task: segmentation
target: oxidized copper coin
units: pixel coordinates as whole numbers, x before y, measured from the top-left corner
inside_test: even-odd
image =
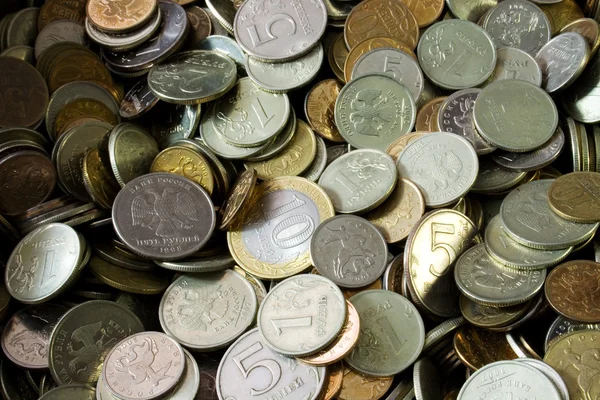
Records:
[[[547,277],[545,285],[545,295],[553,309],[567,318],[588,323],[596,323],[600,322],[600,263],[587,260],[577,260],[564,263],[554,269]]]
[[[15,58],[7,57],[0,57],[0,70],[2,74],[0,81],[0,127],[29,127],[34,125],[40,121],[45,114],[49,99],[48,87],[40,74],[33,66],[26,62]]]
[[[83,24],[85,18],[86,12],[85,13],[86,0],[47,0],[43,7],[41,7],[38,19],[38,32],[41,32],[42,29],[51,22],[59,20],[71,20]]]
[[[553,211],[563,218],[572,221],[582,223],[591,223],[600,221],[600,173],[596,172],[573,172],[562,176],[555,180],[550,187],[548,193],[548,201]]]
[[[147,22],[154,14],[157,8],[158,0],[130,0],[126,1],[118,0],[89,0],[86,9],[88,18],[94,26],[103,31],[117,33],[127,32],[133,30]]]
[[[54,165],[47,156],[42,153],[36,151],[24,150],[8,155],[0,160],[0,213],[7,215],[15,215],[23,212],[42,203],[53,191],[56,183],[57,175]]]

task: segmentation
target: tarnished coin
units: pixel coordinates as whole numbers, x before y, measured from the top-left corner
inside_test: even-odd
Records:
[[[148,75],[148,83],[151,90],[157,97],[166,102],[182,104],[195,104],[207,102],[219,97],[233,87],[237,77],[235,64],[230,58],[215,52],[196,50],[176,54],[152,68]]]
[[[325,31],[327,23],[327,10],[322,0],[308,1],[304,0],[299,3],[293,3],[288,1],[280,3],[277,7],[269,7],[251,2],[245,2],[237,11],[233,25],[236,40],[248,54],[260,60],[278,62],[283,62],[297,58],[309,52],[318,42]],[[278,24],[281,28],[275,29]]]
[[[348,143],[357,148],[370,148],[384,151],[397,138],[411,131],[416,117],[416,107],[414,99],[408,87],[389,76],[381,74],[371,74],[362,76],[351,81],[342,89],[336,101],[335,110],[335,121],[341,135]]]
[[[191,32],[190,32],[188,40],[190,49],[197,49],[199,44],[211,34],[213,29],[211,20],[207,12],[200,7],[193,5],[186,8],[186,12],[190,25]]]
[[[548,202],[548,191],[555,180],[549,179],[544,179],[530,182],[520,186],[511,192],[505,199],[502,204],[500,213],[503,224],[507,233],[516,241],[526,246],[545,250],[562,249],[584,242],[592,236],[599,224],[585,224],[575,223],[564,219],[555,214],[551,209]]]
[[[426,213],[412,230],[414,234],[410,235],[405,247],[404,264],[407,279],[414,292],[413,301],[435,315],[447,318],[459,315],[458,299],[460,293],[455,283],[453,274],[454,262],[464,250],[470,246],[472,242],[478,240],[476,227],[465,215],[453,210],[442,209]],[[436,251],[442,245],[445,251]]]
[[[290,400],[318,400],[326,382],[326,368],[306,365],[299,362],[292,358],[284,357],[267,346],[257,329],[253,329],[242,336],[226,351],[220,362],[215,382],[219,400],[234,397],[239,400],[247,400],[254,399],[258,392],[266,396],[275,396],[279,393],[287,393],[286,398]],[[258,374],[259,368],[264,373]]]
[[[470,299],[478,303],[485,305],[501,307],[523,303],[532,298],[542,289],[546,275],[546,270],[520,270],[508,268],[493,259],[487,251],[484,244],[478,244],[465,252],[456,262],[454,274],[459,290]]]
[[[580,34],[573,32],[566,32],[555,37],[543,46],[538,52],[535,57],[543,73],[543,87],[548,93],[552,93],[563,90],[569,86],[580,76],[588,62],[590,55],[590,51],[589,46],[585,39]]]
[[[379,400],[386,394],[391,387],[394,381],[393,376],[383,377],[377,377],[369,375],[364,375],[355,371],[351,368],[345,366],[343,371],[342,386],[337,396],[338,400],[361,400],[365,399],[374,400]]]
[[[524,51],[514,47],[501,47],[497,49],[497,60],[495,69],[487,82],[489,83],[501,80],[510,79],[515,79],[527,81],[541,87],[543,78],[540,66],[534,57],[530,54]]]
[[[201,154],[183,146],[172,146],[164,150],[157,155],[150,167],[150,172],[165,172],[182,176],[187,178],[197,183],[205,189],[211,195],[215,188],[215,181],[213,172],[207,160]]]
[[[560,314],[549,327],[544,343],[544,348],[545,352],[559,339],[564,335],[583,330],[595,330],[600,331],[600,324],[590,324],[568,319],[561,315]]]
[[[86,18],[85,23],[85,29],[90,39],[109,50],[120,52],[130,50],[140,45],[152,37],[161,26],[162,18],[162,12],[156,12],[150,19],[141,26],[132,31],[123,33],[106,33],[99,29],[92,23],[90,18]]]
[[[54,380],[60,385],[75,383],[93,383],[97,381],[101,373],[103,362],[110,350],[121,340],[135,333],[142,332],[144,328],[138,317],[126,308],[112,301],[92,300],[81,304],[70,309],[60,320],[54,329],[51,337],[49,358],[50,362],[50,371]]]
[[[85,248],[85,244],[74,230],[70,227],[60,223],[52,223],[41,226],[25,236],[13,251],[7,263],[5,274],[6,286],[11,296],[25,304],[34,304],[47,301],[57,296],[76,279],[80,271],[80,266]]]
[[[117,115],[113,114],[111,110],[103,103],[97,100],[88,98],[84,98],[74,100],[68,104],[60,111],[56,117],[55,126],[55,131],[49,133],[55,140],[60,137],[63,133],[78,125],[82,124],[87,119],[93,119],[105,122],[112,126],[117,125],[119,121]]]
[[[108,154],[112,171],[118,183],[123,187],[132,180],[150,171],[150,167],[154,159],[158,154],[158,146],[156,141],[142,126],[131,123],[122,123],[113,128],[108,138]]]
[[[451,204],[458,200],[468,192],[477,177],[479,166],[477,155],[472,145],[461,136],[449,133],[431,133],[416,139],[407,145],[398,157],[397,166],[400,176],[413,181],[419,188],[422,193],[427,207],[440,207]]]
[[[555,180],[550,187],[548,193],[548,200],[551,209],[561,217],[568,220],[581,223],[591,223],[600,222],[600,199],[598,196],[598,191],[600,187],[600,172],[573,172],[562,176]]]
[[[184,258],[198,251],[210,237],[214,229],[216,221],[214,206],[208,194],[196,183],[178,175],[167,173],[154,173],[141,176],[132,180],[120,191],[115,200],[113,208],[113,221],[116,233],[130,249],[139,254],[157,260],[168,260]]]
[[[500,333],[471,326],[467,324],[459,329],[454,336],[453,343],[454,350],[462,362],[472,370],[478,370],[490,364],[503,360],[512,360],[518,357],[507,342],[505,333]]]
[[[558,2],[553,0],[546,2],[546,0],[536,1],[551,23],[552,33],[554,35],[561,31],[566,25],[572,21],[582,18],[584,15],[580,6],[575,0],[563,0]],[[595,11],[590,11],[592,15]],[[592,4],[588,3],[591,7]],[[588,7],[587,4],[584,6]]]
[[[541,146],[549,140],[555,132],[558,125],[558,111],[552,99],[545,91],[531,83],[519,80],[502,80],[493,83],[484,88],[480,94],[474,106],[474,119],[477,130],[485,140],[501,149],[516,152],[524,152],[534,150]]]
[[[38,31],[41,31],[50,23],[57,20],[68,20],[83,24],[86,13],[86,1],[82,0],[49,0],[41,7],[38,19]]]
[[[120,105],[119,112],[120,116],[126,119],[133,119],[141,116],[153,108],[158,102],[159,100],[151,91],[146,77],[132,86],[130,90],[126,93],[124,98]]]
[[[128,337],[117,343],[106,357],[105,365],[102,371],[104,383],[111,393],[122,400],[132,400],[142,398],[150,400],[160,397],[173,390],[183,376],[186,363],[185,355],[181,346],[171,337],[161,332],[141,332]],[[142,362],[146,369],[138,372]]]
[[[359,313],[361,326],[361,332],[358,343],[351,353],[345,359],[346,363],[359,372],[375,376],[390,376],[401,372],[410,366],[419,356],[424,345],[425,333],[424,324],[417,310],[409,300],[396,293],[383,290],[366,290],[352,297],[350,301]]]
[[[121,32],[130,31],[142,25],[149,20],[156,11],[158,2],[157,0],[140,0],[134,1],[125,5],[115,6],[108,2],[100,0],[90,0],[87,4],[86,13],[91,22],[99,29],[108,32]]]
[[[320,274],[330,279],[339,286],[354,288],[367,286],[380,278],[387,264],[387,246],[383,236],[376,227],[363,218],[351,215],[339,215],[320,224],[311,237],[310,251],[312,262]]]
[[[497,48],[504,47],[514,47],[535,56],[539,50],[551,37],[551,24],[544,12],[537,5],[525,0],[510,0],[499,2],[497,6],[490,10],[484,18],[482,26],[491,36]]]
[[[437,23],[427,29],[419,43],[417,50],[419,61],[425,75],[434,83],[447,89],[462,89],[477,86],[486,81],[492,73],[496,65],[496,53],[492,39],[483,29],[471,22],[454,19]]]
[[[331,400],[337,396],[341,390],[345,368],[343,362],[340,361],[330,366],[327,371],[328,379],[326,386],[324,395],[323,400]]]
[[[555,268],[548,276],[545,288],[546,297],[551,306],[560,314],[567,318],[587,323],[600,323],[600,310],[595,304],[595,293],[599,290],[600,264],[592,261],[584,260],[578,260],[574,261],[569,261]]]
[[[190,138],[196,134],[201,118],[201,113],[202,109],[200,104],[196,105],[189,105],[173,104],[161,102],[151,115],[150,120],[150,133],[157,140],[160,150],[174,145],[177,141]]]
[[[48,48],[54,44],[60,42],[72,42],[84,45],[86,37],[83,25],[77,22],[64,19],[49,23],[39,32],[35,41],[35,58],[40,58],[41,54]]]
[[[384,202],[393,191],[397,180],[396,171],[393,161],[389,155],[377,150],[364,149],[353,151],[338,158],[327,167],[319,179],[319,184],[330,197],[336,211],[340,213],[356,213],[365,212],[375,208]]]
[[[96,400],[96,390],[86,385],[80,385],[70,384],[57,387],[43,394],[40,398],[42,400],[60,400],[64,399],[75,400]]]

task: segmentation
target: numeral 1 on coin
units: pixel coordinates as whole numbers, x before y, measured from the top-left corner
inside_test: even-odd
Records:
[[[395,331],[391,325],[387,317],[384,316],[376,321],[380,326],[382,330],[389,342],[396,354],[399,355],[403,347],[406,343],[406,340],[402,341],[397,335]]]
[[[271,322],[275,328],[278,335],[282,334],[282,329],[286,328],[301,327],[306,327],[312,325],[312,317],[308,316],[309,317],[303,317],[280,319],[272,319]]]
[[[50,282],[56,278],[56,275],[54,274],[54,270],[55,262],[54,264],[55,254],[55,250],[50,250],[46,252],[41,282],[41,287],[43,287],[50,283]]]

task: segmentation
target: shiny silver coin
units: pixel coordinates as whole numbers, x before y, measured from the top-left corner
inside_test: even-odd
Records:
[[[535,368],[539,371],[543,373],[554,385],[559,391],[562,397],[562,400],[570,400],[568,389],[563,379],[559,373],[549,365],[542,361],[536,359],[530,358],[519,358],[514,361],[523,362],[530,366]]]
[[[246,62],[247,56],[239,46],[236,41],[227,36],[223,36],[218,34],[214,34],[207,37],[198,44],[194,49],[197,50],[203,50],[214,51],[227,56],[233,60],[238,68],[243,72],[246,67]]]

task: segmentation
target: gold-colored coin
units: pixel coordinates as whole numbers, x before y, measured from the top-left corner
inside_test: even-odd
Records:
[[[555,180],[549,189],[548,196],[549,204],[553,211],[563,218],[572,221],[582,223],[591,223],[600,221],[600,198],[599,194],[600,186],[600,172],[573,172],[562,176]]]
[[[538,4],[538,5],[546,15],[551,24],[552,30],[552,35],[555,35],[571,22],[584,17],[584,15],[580,7],[575,0],[563,0],[559,2],[551,4]]]
[[[110,73],[99,57],[94,54],[89,54],[82,52],[65,56],[55,63],[49,72],[48,85],[49,91],[52,93],[62,86],[70,82],[77,81],[100,81],[108,84],[112,84],[112,78]]]
[[[344,372],[344,365],[341,361],[328,367],[328,374],[326,386],[321,399],[324,400],[331,400],[336,397],[341,389],[343,380]]]
[[[86,11],[87,16],[90,22],[100,30],[111,33],[121,33],[134,30],[142,26],[153,17],[159,4],[157,0],[133,0],[123,3],[108,2],[104,0],[88,0]]]
[[[166,172],[171,173],[185,177],[199,184],[212,196],[215,186],[215,181],[213,172],[208,161],[199,153],[189,148],[181,146],[174,146],[163,150],[156,156],[150,167],[150,172]]]
[[[352,71],[356,63],[361,56],[370,51],[379,48],[384,48],[389,47],[398,49],[410,55],[413,59],[418,60],[412,48],[404,42],[390,37],[370,37],[356,44],[348,54],[343,67],[344,78],[347,83],[351,79]]]
[[[580,34],[587,40],[591,50],[590,58],[594,56],[600,46],[600,25],[594,19],[590,18],[579,18],[569,23],[563,27],[560,31],[560,33],[569,32],[575,32]]]
[[[344,75],[344,64],[349,52],[347,48],[344,40],[343,33],[340,33],[333,41],[329,48],[328,53],[328,62],[332,70],[336,76],[340,81],[345,82]]]
[[[67,104],[59,113],[56,118],[54,126],[54,132],[50,132],[50,135],[57,139],[60,135],[66,131],[64,127],[69,127],[76,120],[83,118],[92,118],[97,120],[106,122],[114,126],[118,123],[118,117],[103,103],[93,99],[83,98],[81,99],[77,99]]]
[[[85,0],[47,0],[43,6],[41,7],[38,19],[38,32],[41,32],[43,28],[51,22],[58,20],[71,20],[83,24],[85,19],[86,13],[85,8],[87,1]]]
[[[317,226],[323,221],[335,215],[333,205],[326,193],[320,186],[306,179],[298,177],[282,177],[266,181],[257,187],[253,203],[241,221],[235,223],[227,234],[229,250],[239,266],[251,274],[263,279],[281,279],[302,272],[311,265],[309,250],[310,239]]]
[[[389,389],[393,382],[393,376],[389,377],[374,377],[361,374],[344,365],[343,379],[342,382],[342,387],[337,397],[340,400],[379,400]]]
[[[335,123],[334,117],[335,103],[342,87],[340,83],[334,79],[328,79],[317,83],[311,88],[306,97],[304,106],[307,119],[314,131],[322,137],[333,142],[345,143],[345,141],[339,132]]]
[[[120,188],[115,179],[103,163],[100,157],[98,148],[87,150],[83,159],[82,169],[83,183],[88,193],[94,202],[103,208],[107,209],[111,209],[115,198]]]
[[[272,158],[264,161],[245,163],[246,168],[254,168],[257,172],[258,178],[265,180],[287,176],[298,176],[308,169],[315,158],[317,149],[317,143],[316,138],[310,126],[301,120],[297,120],[296,131],[290,143],[279,153]]]
[[[437,124],[439,110],[442,104],[448,97],[438,97],[429,101],[422,106],[418,111],[416,119],[415,130],[420,131],[434,132],[439,131],[438,122]]]
[[[170,283],[167,275],[158,270],[150,273],[146,272],[127,269],[109,263],[99,257],[94,256],[90,258],[89,265],[92,273],[100,280],[104,283],[119,290],[122,290],[126,292],[146,295],[159,294],[165,291]]]
[[[563,379],[568,389],[571,400],[590,400],[600,398],[600,381],[598,377],[600,373],[600,332],[596,330],[584,330],[570,333],[563,335],[549,348],[544,357],[543,361],[555,369]]]
[[[415,132],[404,135],[400,137],[388,146],[386,153],[390,155],[396,163],[399,155],[405,147],[413,141],[429,133],[428,131],[426,132]]]
[[[432,0],[428,1],[418,0],[403,0],[403,1],[413,13],[417,21],[419,28],[424,28],[434,23],[441,15],[444,9],[445,4],[444,0]]]
[[[221,231],[227,229],[239,218],[242,218],[251,199],[257,180],[257,174],[255,168],[249,168],[240,174],[237,180],[234,184],[225,203],[222,220],[220,227]]]
[[[459,329],[456,333],[454,339],[454,349],[461,360],[464,364],[473,370],[477,370],[490,363],[505,360],[510,360],[518,358],[517,354],[513,351],[508,342],[504,333],[493,332],[472,326],[467,325]]]

